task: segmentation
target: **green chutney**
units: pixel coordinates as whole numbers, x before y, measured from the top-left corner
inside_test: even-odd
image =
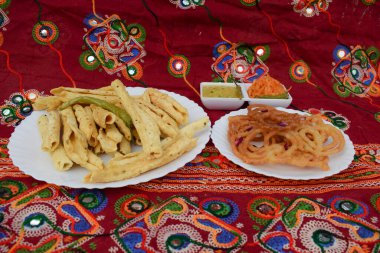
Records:
[[[203,97],[222,98],[242,98],[242,94],[241,89],[239,86],[232,86],[214,85],[206,85],[202,87],[202,93]]]

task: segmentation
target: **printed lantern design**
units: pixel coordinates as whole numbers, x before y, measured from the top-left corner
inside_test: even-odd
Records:
[[[145,38],[145,29],[141,26],[137,24],[133,24],[128,26],[116,15],[111,16],[105,20],[101,20],[93,15],[89,15],[84,20],[85,25],[87,26],[88,30],[84,37],[84,41],[89,49],[89,50],[83,52],[80,58],[80,62],[83,67],[88,70],[95,70],[100,64],[106,72],[111,75],[121,71],[124,76],[128,79],[129,76],[135,76],[140,78],[142,74],[142,69],[139,61],[147,54],[143,47],[139,42],[144,42]]]
[[[367,95],[376,97],[380,96],[380,86],[376,83],[377,73],[373,64],[377,62],[378,57],[375,52],[366,51],[359,46],[357,46],[350,51],[347,47],[339,45],[335,48],[333,54],[335,65],[332,70],[332,76],[336,79],[337,83],[334,84],[334,90],[339,96],[346,97],[352,94],[361,97],[367,96]]]
[[[301,15],[305,16],[306,17],[311,17],[315,15],[319,15],[320,12],[324,12],[327,11],[329,4],[333,1],[331,0],[293,0],[292,4],[293,6],[293,10]]]
[[[211,66],[212,70],[221,78],[225,81],[231,81],[231,77],[235,81],[246,83],[251,83],[255,80],[266,74],[269,70],[267,66],[256,55],[255,51],[251,48],[247,46],[241,45],[236,47],[226,42],[220,42],[214,46],[213,53],[214,58],[215,62]]]

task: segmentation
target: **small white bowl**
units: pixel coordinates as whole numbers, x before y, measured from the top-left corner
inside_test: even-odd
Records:
[[[254,98],[250,98],[247,92],[247,91],[251,84],[241,84],[242,91],[243,95],[243,100],[248,102],[250,104],[262,104],[271,106],[276,107],[283,107],[285,108],[289,106],[292,102],[292,97],[288,91],[288,98],[284,99],[278,99]]]
[[[209,109],[214,110],[235,110],[241,107],[244,103],[245,102],[243,98],[229,98],[209,97],[204,97],[203,94],[203,87],[206,86],[222,86],[235,87],[236,85],[235,83],[230,83],[210,82],[202,82],[200,85],[201,100],[204,106]],[[241,89],[242,93],[242,96],[244,96],[243,92],[244,88],[239,84],[238,85]]]

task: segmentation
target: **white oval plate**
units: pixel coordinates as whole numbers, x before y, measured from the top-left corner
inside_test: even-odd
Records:
[[[48,183],[75,188],[84,188],[91,189],[96,188],[100,189],[107,188],[114,188],[137,184],[161,177],[180,168],[195,158],[203,149],[209,140],[211,130],[210,125],[195,135],[198,139],[197,146],[177,159],[165,165],[130,179],[106,183],[84,183],[83,179],[89,171],[79,166],[74,166],[71,170],[62,172],[55,169],[51,158],[49,154],[41,150],[41,140],[37,124],[38,119],[45,111],[34,111],[32,114],[22,121],[20,125],[16,127],[12,134],[8,145],[10,157],[15,165],[22,171],[36,179],[44,181]],[[187,98],[176,93],[160,90],[162,92],[171,96],[188,109],[189,115],[189,122],[193,122],[204,117],[208,117],[207,113],[198,104]],[[141,95],[145,90],[145,88],[135,87],[128,87],[127,90],[132,95]]]
[[[284,179],[290,179],[303,180],[324,178],[338,173],[347,168],[353,160],[355,152],[353,144],[349,137],[344,133],[342,131],[345,141],[345,145],[343,150],[337,154],[329,156],[329,163],[330,170],[324,171],[316,167],[309,167],[303,168],[290,165],[280,164],[275,164],[253,165],[245,163],[241,159],[234,155],[227,137],[228,129],[228,119],[230,116],[243,115],[247,115],[247,109],[240,109],[242,110],[234,111],[225,115],[216,121],[212,129],[211,139],[220,153],[236,164],[250,171],[269,176]],[[308,114],[306,113],[290,109],[287,109],[278,107],[276,109],[290,113],[296,113],[306,115]]]

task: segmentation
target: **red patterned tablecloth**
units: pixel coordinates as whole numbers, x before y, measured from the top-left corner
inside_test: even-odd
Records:
[[[0,252],[281,252],[380,252],[380,99],[380,42],[380,3],[375,0],[301,0],[283,1],[232,0],[90,1],[0,0],[0,110]],[[324,179],[301,181],[276,179],[244,170],[221,155],[212,142],[191,162],[164,177],[140,184],[116,189],[93,190],[62,187],[35,180],[14,166],[8,154],[7,144],[14,128],[32,112],[31,103],[36,95],[48,95],[51,88],[59,86],[75,86],[81,88],[96,88],[107,85],[117,77],[129,86],[146,86],[174,91],[202,104],[196,93],[202,80],[251,82],[268,72],[290,89],[293,99],[292,108],[325,115],[326,119],[349,135],[355,146],[355,157],[349,168],[336,175]],[[206,110],[213,122],[227,112]]]

